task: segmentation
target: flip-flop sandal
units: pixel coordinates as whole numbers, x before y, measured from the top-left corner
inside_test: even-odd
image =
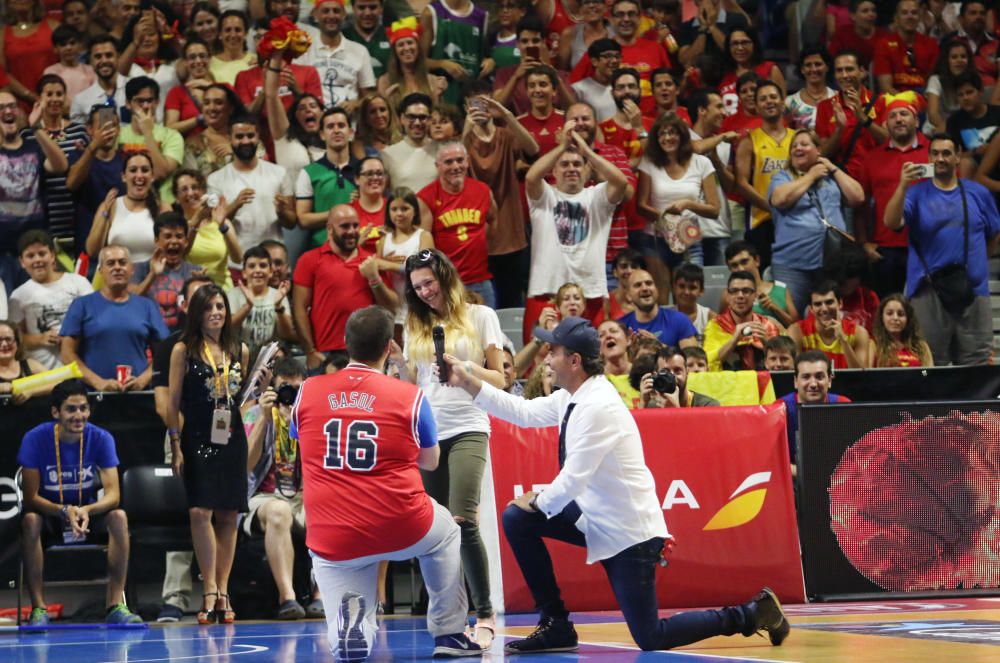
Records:
[[[474,633],[473,640],[481,646],[483,650],[489,649],[495,637],[495,627],[485,624],[477,623],[474,628]],[[483,634],[481,635],[482,630],[488,632],[488,638]]]

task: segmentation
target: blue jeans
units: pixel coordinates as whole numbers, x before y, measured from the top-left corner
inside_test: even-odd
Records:
[[[802,319],[806,318],[806,313],[810,300],[810,291],[821,273],[821,269],[808,270],[790,267],[776,263],[771,266],[773,280],[783,282],[790,293],[797,311]]]
[[[494,286],[492,280],[487,280],[476,283],[465,285],[466,289],[479,295],[483,300],[484,305],[494,309],[496,308],[496,300]]]
[[[642,650],[666,650],[718,635],[753,634],[755,622],[755,607],[751,604],[713,610],[691,611],[665,619],[659,619],[655,582],[655,575],[664,539],[656,537],[630,547],[601,561],[633,638]],[[540,512],[527,512],[516,506],[508,506],[502,515],[503,528],[541,617],[567,618],[569,614],[561,599],[550,556],[543,539],[552,538],[585,548],[586,544],[583,534],[574,526],[582,513],[574,501],[559,514],[550,519]]]

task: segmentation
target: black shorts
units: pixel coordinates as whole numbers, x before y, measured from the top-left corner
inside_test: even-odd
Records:
[[[64,544],[63,532],[67,524],[61,516],[54,516],[42,515],[43,521],[41,532],[41,539],[43,548]],[[85,540],[76,543],[103,544],[108,543],[107,513],[91,515],[88,526],[89,531]]]

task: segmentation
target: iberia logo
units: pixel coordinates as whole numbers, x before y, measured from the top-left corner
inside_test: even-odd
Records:
[[[703,531],[727,529],[738,527],[752,521],[760,512],[766,499],[767,489],[763,484],[768,484],[772,472],[760,472],[749,475],[732,494],[727,504],[720,508],[704,527]]]

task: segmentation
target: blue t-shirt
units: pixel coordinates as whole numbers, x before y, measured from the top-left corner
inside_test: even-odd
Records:
[[[964,252],[963,208],[961,190],[957,187],[949,191],[942,190],[933,185],[933,180],[927,179],[912,185],[907,192],[904,205],[904,220],[910,233],[905,297],[913,297],[927,273],[923,264],[914,251],[916,245],[929,270],[933,272],[951,264],[963,264]],[[981,296],[989,296],[987,242],[1000,232],[1000,215],[992,194],[982,184],[962,179],[968,208],[969,231],[967,273],[975,294]]]
[[[83,251],[86,240],[91,228],[94,216],[110,189],[115,187],[122,189],[122,173],[124,169],[124,161],[121,154],[117,153],[110,161],[105,162],[96,158],[92,159],[90,169],[86,180],[74,193],[74,200],[76,204],[76,219],[75,238],[77,250]],[[70,167],[79,159],[79,153],[74,153],[70,158]]]
[[[124,302],[112,302],[98,291],[75,299],[67,310],[60,332],[60,336],[72,336],[78,338],[80,345],[79,354],[86,366],[102,378],[111,379],[116,377],[116,366],[120,364],[131,364],[134,377],[140,375],[147,367],[146,349],[152,341],[160,341],[169,334],[157,304],[152,299],[132,295]]]
[[[660,305],[658,314],[654,319],[647,323],[638,322],[634,311],[627,314],[620,319],[631,331],[646,330],[654,334],[661,343],[672,346],[677,346],[680,340],[697,337],[697,331],[687,315]]]
[[[772,263],[786,267],[805,270],[822,268],[826,227],[822,224],[823,219],[840,230],[846,230],[841,204],[841,190],[832,177],[827,176],[820,179],[809,191],[814,195],[804,194],[789,208],[782,210],[771,207],[775,230]],[[793,181],[792,175],[785,169],[773,174],[768,191],[768,201],[777,186]]]
[[[119,462],[113,437],[107,430],[88,423],[84,430],[84,452],[82,476],[80,470],[80,444],[60,442],[60,462],[62,475],[63,503],[77,505],[94,503],[98,497],[94,479],[99,478],[99,470],[118,466]],[[24,435],[18,455],[18,464],[23,467],[37,470],[40,475],[39,496],[59,504],[59,476],[57,472],[54,431],[56,421],[51,421],[37,426]],[[81,486],[83,501],[79,500]]]
[[[789,456],[791,464],[796,464],[797,460],[797,453],[796,434],[798,431],[797,391],[794,391],[780,398],[786,405],[786,415],[787,437],[789,448]],[[846,397],[830,392],[828,392],[826,403],[847,403],[852,402]]]

